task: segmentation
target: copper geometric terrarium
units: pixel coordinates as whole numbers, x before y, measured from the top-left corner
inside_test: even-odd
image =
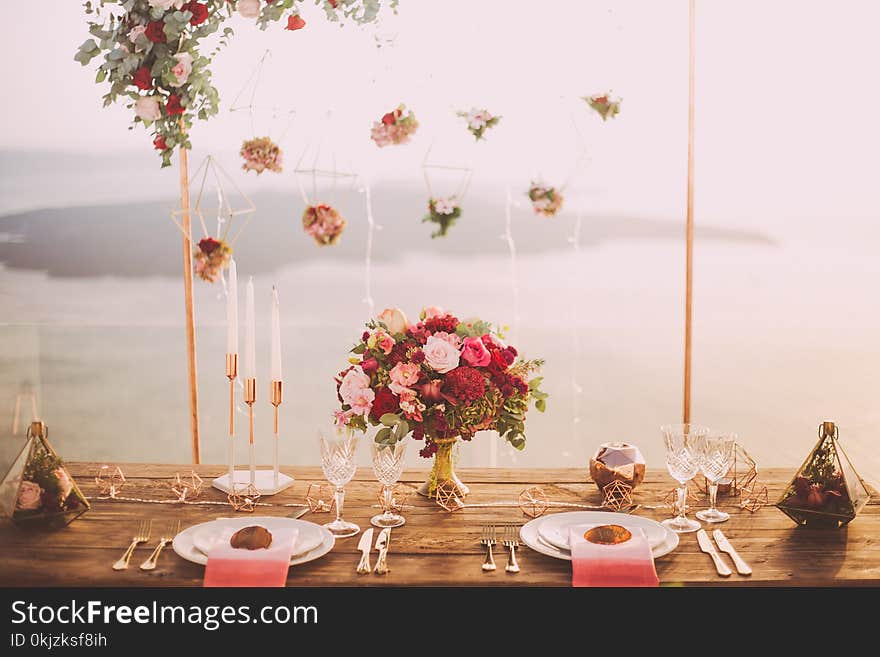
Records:
[[[838,528],[850,522],[867,503],[870,496],[863,481],[855,471],[849,459],[838,440],[838,430],[834,422],[824,422],[819,427],[819,441],[784,491],[776,506],[798,524],[813,527],[823,527]]]
[[[0,481],[0,516],[9,516],[16,525],[27,527],[56,528],[65,526],[89,509],[90,505],[49,442],[47,426],[39,421],[33,421],[29,427],[25,444],[11,460],[7,471],[0,473],[4,477]]]

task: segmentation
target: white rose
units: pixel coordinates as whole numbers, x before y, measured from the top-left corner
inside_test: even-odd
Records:
[[[387,308],[376,317],[380,322],[384,323],[392,335],[406,332],[408,322],[403,310]]]
[[[181,9],[186,0],[149,0],[149,4],[153,7],[157,7],[167,11],[173,6],[176,9]]]
[[[140,97],[135,103],[135,112],[138,117],[145,121],[153,121],[158,120],[161,116],[161,114],[158,100],[155,97],[150,96],[146,97]]]
[[[175,54],[174,57],[177,61],[177,63],[171,70],[177,81],[176,86],[181,86],[186,83],[192,70],[193,57],[187,52]]]
[[[237,7],[238,13],[245,18],[257,18],[260,13],[260,4],[259,0],[238,0]]]
[[[428,338],[423,350],[427,364],[439,373],[446,373],[459,366],[460,351],[449,342],[439,337],[433,335]]]

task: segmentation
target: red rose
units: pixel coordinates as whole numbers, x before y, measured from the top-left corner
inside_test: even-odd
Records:
[[[168,41],[164,31],[164,21],[152,21],[147,24],[144,34],[147,38],[154,43],[165,43]]]
[[[208,10],[206,4],[194,1],[194,0],[183,5],[182,10],[191,12],[192,16],[190,20],[190,24],[195,26],[204,22],[208,16]]]
[[[503,351],[497,350],[492,352],[491,351],[492,356],[490,368],[494,368],[500,370],[505,370],[508,364],[506,361]]]
[[[153,142],[155,149],[160,150],[165,150],[168,148],[164,137],[160,135],[155,138]]]
[[[207,255],[209,255],[219,247],[220,247],[220,242],[210,237],[206,237],[199,241],[198,245],[202,252],[203,252]]]
[[[379,389],[376,393],[370,413],[370,418],[374,421],[378,422],[383,415],[389,413],[396,413],[400,410],[398,398],[389,388],[385,387]]]
[[[301,29],[306,26],[306,22],[297,14],[288,17],[288,22],[286,28],[288,30],[293,31]]]
[[[390,112],[383,115],[381,122],[385,125],[394,125],[396,121],[396,115],[394,112]]]
[[[329,4],[335,9],[337,8],[338,4],[338,0],[328,0]]]
[[[594,101],[597,104],[607,104],[608,101],[607,96],[600,96],[602,97],[595,98]]]
[[[185,108],[180,104],[180,95],[170,95],[167,100],[165,107],[166,113],[170,115],[179,115],[185,113]]]
[[[133,75],[133,83],[141,90],[150,90],[153,86],[153,79],[149,67],[145,66],[142,66],[135,71]]]
[[[370,357],[371,358],[364,359],[361,364],[361,367],[365,374],[371,375],[377,371],[378,367],[378,363],[377,359]]]

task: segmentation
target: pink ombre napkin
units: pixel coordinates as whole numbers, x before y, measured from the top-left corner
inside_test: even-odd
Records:
[[[591,543],[584,538],[584,532],[594,525],[570,527],[570,541],[572,560],[572,587],[657,587],[659,583],[654,564],[653,554],[649,542],[641,530],[633,530],[629,541],[613,545]]]
[[[270,547],[253,550],[232,548],[229,541],[235,530],[229,529],[223,531],[215,546],[209,551],[204,580],[204,587],[285,587],[291,556],[298,533],[298,529],[272,529],[272,541]]]

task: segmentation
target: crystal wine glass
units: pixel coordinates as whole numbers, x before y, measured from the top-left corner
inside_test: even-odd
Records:
[[[371,445],[373,470],[377,478],[382,485],[382,505],[384,509],[383,513],[373,516],[370,521],[372,525],[382,528],[389,528],[401,526],[405,523],[405,518],[398,513],[392,512],[392,488],[401,475],[404,463],[404,458],[406,450],[406,442],[401,440],[391,444],[372,442]]]
[[[708,428],[686,423],[680,424],[665,425],[660,428],[664,438],[666,463],[669,473],[679,484],[677,499],[677,514],[675,518],[666,519],[661,523],[678,533],[687,533],[696,531],[701,528],[699,523],[686,517],[687,482],[698,473],[700,466],[698,450],[698,440],[708,434]]]
[[[733,462],[737,434],[727,434],[725,435],[708,435],[700,437],[697,443],[698,447],[698,458],[701,469],[708,482],[710,505],[708,509],[697,512],[696,517],[706,522],[713,523],[723,522],[729,519],[729,514],[716,508],[718,481],[726,475]]]
[[[357,435],[348,427],[333,427],[318,432],[321,454],[322,470],[327,480],[336,487],[335,493],[336,519],[324,525],[334,536],[341,538],[353,536],[360,532],[360,526],[342,519],[344,501],[344,487],[354,476],[356,469],[355,457],[358,441]]]

